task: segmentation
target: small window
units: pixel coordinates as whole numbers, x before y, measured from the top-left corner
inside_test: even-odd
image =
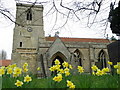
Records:
[[[27,20],[32,20],[32,13],[31,9],[28,9],[27,14]]]
[[[20,47],[22,47],[22,42],[20,42]]]

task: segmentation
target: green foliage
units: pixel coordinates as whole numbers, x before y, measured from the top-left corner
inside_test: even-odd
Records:
[[[4,75],[2,78],[2,88],[67,88],[66,85],[66,80],[70,80],[75,84],[76,88],[118,88],[119,83],[120,85],[119,80],[120,82],[120,76],[118,75],[107,75],[99,76],[95,76],[88,74],[75,74],[77,75],[72,75],[68,77],[64,77],[66,76],[62,77],[65,78],[60,82],[57,83],[51,79],[54,77],[51,77],[43,78],[39,79],[34,76],[30,76],[32,77],[32,81],[28,83],[24,83],[22,87],[16,87],[15,84],[16,80],[18,79],[22,81],[23,81],[23,77],[22,76],[17,78],[13,78],[8,75]]]

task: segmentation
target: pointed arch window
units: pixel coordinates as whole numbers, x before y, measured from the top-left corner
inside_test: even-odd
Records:
[[[105,67],[106,67],[106,56],[104,51],[102,50],[101,50],[98,56],[98,63],[99,63],[98,67],[101,69]]]
[[[81,66],[82,66],[82,56],[79,50],[77,48],[74,52],[74,55],[76,58],[75,62],[78,62],[78,65]]]
[[[27,20],[32,20],[32,10],[30,9],[28,9],[27,14]]]

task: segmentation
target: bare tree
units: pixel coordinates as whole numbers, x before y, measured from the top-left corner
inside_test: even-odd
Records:
[[[111,0],[34,0],[33,2],[29,2],[32,0],[24,0],[26,1],[20,0],[16,0],[17,3],[25,3],[32,4],[32,6],[30,8],[34,7],[35,4],[39,4],[49,7],[47,10],[45,15],[43,16],[48,16],[52,14],[56,15],[55,16],[55,19],[54,24],[52,28],[52,30],[56,30],[60,28],[64,27],[69,20],[70,19],[74,19],[76,21],[83,21],[84,18],[86,22],[87,20],[86,25],[87,27],[91,27],[94,24],[98,24],[98,22],[101,26],[99,27],[104,27],[104,30],[106,30],[108,25],[108,14],[110,13],[107,13],[107,15],[102,15],[106,12],[110,11],[110,6]],[[20,25],[21,24],[14,22],[16,21],[11,18],[12,17],[15,15],[12,15],[10,11],[1,6],[0,7],[0,13],[10,20],[16,24]],[[59,23],[59,17],[57,16],[60,16],[64,18],[64,19],[63,23],[58,25],[57,23]],[[119,0],[112,0],[114,4],[113,5],[113,6],[117,4]]]
[[[0,53],[0,60],[5,60],[7,58],[7,54],[6,51],[2,50]]]

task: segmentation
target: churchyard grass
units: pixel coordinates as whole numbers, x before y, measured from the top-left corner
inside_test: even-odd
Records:
[[[120,79],[118,75],[107,75],[99,76],[95,76],[88,74],[80,74],[82,75],[77,74],[75,75],[70,75],[72,76],[65,78],[68,79],[68,78],[72,81],[73,81],[77,89],[78,88],[118,88],[118,86],[120,83],[118,82]],[[7,76],[3,76],[2,79],[2,88],[68,88],[66,86],[66,81],[64,80],[60,81],[62,82],[57,83],[52,80],[52,77],[38,79],[38,78],[33,76],[32,79],[32,81],[28,83],[26,83],[22,86],[20,87],[16,87],[15,84],[15,83],[17,79],[22,80],[24,77],[13,78],[6,75]]]

